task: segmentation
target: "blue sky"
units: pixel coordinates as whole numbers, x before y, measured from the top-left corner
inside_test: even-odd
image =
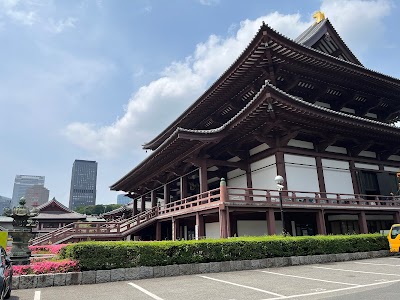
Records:
[[[50,191],[50,198],[55,197],[64,204],[68,204],[72,164],[75,159],[98,160],[98,203],[116,203],[117,192],[109,192],[109,187],[148,155],[141,148],[142,144],[150,140],[171,122],[201,94],[236,58],[255,34],[263,20],[272,27],[293,39],[311,24],[313,12],[321,9],[331,21],[341,36],[365,66],[398,78],[400,77],[400,35],[397,30],[400,26],[400,10],[396,1],[382,0],[284,0],[276,1],[254,0],[146,0],[124,1],[102,0],[73,1],[29,0],[0,0],[0,115],[0,195],[11,197],[15,174],[46,175],[46,186]]]

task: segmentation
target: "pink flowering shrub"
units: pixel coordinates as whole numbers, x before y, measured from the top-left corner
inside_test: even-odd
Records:
[[[65,244],[61,244],[57,245],[52,245],[34,246],[29,246],[29,248],[32,252],[32,254],[59,254],[60,250],[67,245]]]
[[[43,261],[31,263],[30,265],[19,265],[13,266],[13,274],[16,275],[41,274],[54,273],[60,273],[75,272],[80,271],[80,268],[78,262],[73,260],[63,260],[59,261]]]

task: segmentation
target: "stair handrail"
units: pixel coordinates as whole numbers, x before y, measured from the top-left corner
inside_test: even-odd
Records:
[[[31,240],[31,245],[38,244],[36,243],[41,243],[44,241],[49,240],[57,234],[57,235],[67,231],[71,229],[74,225],[74,223],[70,223],[65,226],[52,231],[43,235],[41,235]]]

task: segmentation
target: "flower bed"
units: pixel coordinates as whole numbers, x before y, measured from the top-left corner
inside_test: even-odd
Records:
[[[78,262],[73,260],[63,260],[59,261],[43,261],[31,263],[30,265],[21,265],[13,266],[13,274],[16,275],[43,274],[52,273],[60,273],[75,272],[80,271],[80,268]]]
[[[57,245],[53,245],[35,246],[29,246],[29,248],[32,252],[32,254],[59,254],[60,250],[67,245],[65,244],[61,244]]]
[[[16,275],[43,274],[52,273],[60,273],[75,272],[80,271],[79,264],[77,260],[65,259],[60,260],[58,256],[61,249],[67,245],[65,244],[58,245],[30,246],[29,247],[33,255],[43,255],[41,256],[34,256],[30,258],[30,265],[13,265],[13,274]],[[8,254],[11,250],[11,247],[7,247],[6,251]]]

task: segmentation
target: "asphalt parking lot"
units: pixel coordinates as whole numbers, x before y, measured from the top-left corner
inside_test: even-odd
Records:
[[[69,299],[76,300],[80,299],[91,300],[129,299],[140,300],[185,300],[190,299],[197,300],[215,300],[282,299],[400,299],[400,257],[386,257],[382,258],[345,262],[300,266],[220,273],[213,273],[185,276],[149,279],[134,281],[115,282],[102,284],[59,287],[25,290],[16,290],[12,292],[11,300],[54,300]]]

